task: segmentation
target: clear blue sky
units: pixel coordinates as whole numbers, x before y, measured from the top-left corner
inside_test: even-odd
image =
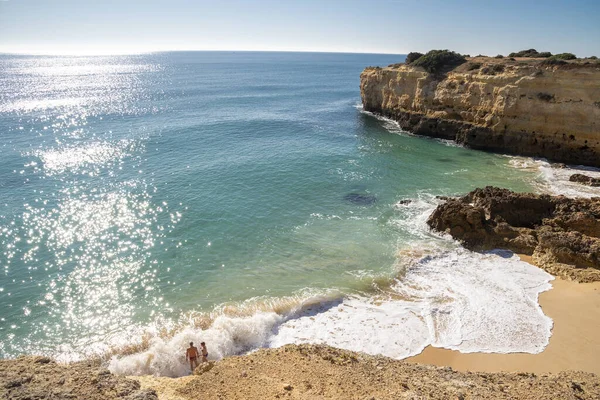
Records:
[[[89,54],[94,53],[124,53],[169,50],[264,50],[393,53],[421,52],[434,48],[448,48],[463,53],[496,55],[533,47],[539,51],[572,52],[580,56],[600,55],[600,0],[299,0],[9,0],[0,0],[0,52]]]

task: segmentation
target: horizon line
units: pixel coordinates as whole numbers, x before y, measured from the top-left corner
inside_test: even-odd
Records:
[[[145,55],[164,53],[189,52],[224,52],[269,53],[319,53],[326,54],[330,53],[337,54],[366,54],[389,55],[407,55],[407,53],[370,52],[354,51],[335,51],[313,50],[252,50],[204,49],[174,49],[170,50],[156,50],[135,52],[95,53],[56,52],[54,53],[48,52],[24,52],[4,51],[0,50],[0,55],[33,56],[59,56],[82,57],[122,56]]]

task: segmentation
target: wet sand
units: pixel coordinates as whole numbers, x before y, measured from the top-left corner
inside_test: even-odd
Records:
[[[475,353],[464,354],[457,351],[428,347],[419,355],[406,359],[406,361],[441,366],[449,366],[459,371],[508,372],[520,371],[537,373],[556,372],[567,370],[578,370],[600,374],[600,282],[590,283],[578,283],[557,279],[551,282],[554,288],[539,295],[539,301],[544,313],[553,319],[554,324],[549,344],[541,354],[527,354],[523,353],[501,354]],[[520,256],[525,261],[532,262],[528,256]]]

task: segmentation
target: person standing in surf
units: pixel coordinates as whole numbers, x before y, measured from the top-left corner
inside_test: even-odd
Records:
[[[209,361],[207,360],[208,354],[208,353],[205,342],[201,342],[202,354],[202,361],[203,363]]]
[[[190,365],[191,372],[193,373],[194,369],[198,366],[198,360],[199,354],[198,350],[194,345],[193,347],[193,342],[189,342],[190,346],[187,350],[186,353],[186,361],[189,361]]]

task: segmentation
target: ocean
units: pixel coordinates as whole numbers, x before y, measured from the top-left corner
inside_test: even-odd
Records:
[[[553,324],[537,304],[537,294],[550,288],[551,276],[507,252],[473,253],[427,228],[426,219],[440,201],[436,196],[461,195],[479,186],[494,185],[520,191],[579,192],[568,184],[566,173],[541,160],[485,153],[404,132],[393,122],[361,111],[358,76],[364,67],[402,62],[403,55],[245,52],[176,52],[112,57],[0,56],[0,309],[0,358],[43,353],[65,362],[100,356],[114,373],[177,376],[188,374],[184,350],[189,341],[206,341],[211,359],[289,343],[326,343],[338,347],[401,358],[419,353],[427,345],[473,352],[540,352],[547,345]]]

